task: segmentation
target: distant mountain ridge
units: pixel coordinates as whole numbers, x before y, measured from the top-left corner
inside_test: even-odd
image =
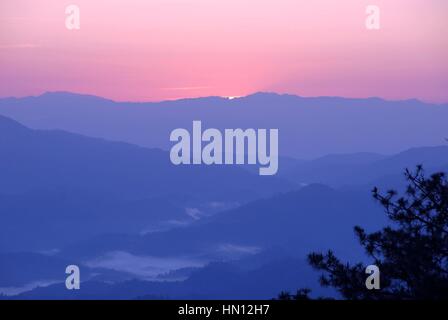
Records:
[[[280,139],[280,155],[303,159],[315,158],[334,153],[349,153],[370,152],[382,154],[393,154],[412,147],[440,145],[448,135],[448,127],[445,120],[448,116],[448,105],[438,105],[426,103],[414,99],[398,101],[389,101],[378,98],[350,99],[335,97],[320,97],[308,98],[291,95],[282,95],[271,93],[259,93],[231,100],[220,97],[211,97],[147,103],[117,102],[94,96],[62,92],[48,93],[35,97],[0,99],[0,113],[15,119],[30,127],[38,129],[59,129],[114,141],[124,141],[147,147],[169,149],[171,145],[168,138],[171,131],[176,128],[190,128],[193,120],[201,120],[205,127],[223,128],[278,128]]]

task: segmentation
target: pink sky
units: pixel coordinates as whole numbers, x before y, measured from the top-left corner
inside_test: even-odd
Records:
[[[3,0],[0,4],[0,96],[23,96],[40,94],[46,91],[68,91],[93,94],[118,100],[134,100],[145,101],[214,95],[225,96],[239,96],[261,91],[287,92],[307,96],[324,95],[354,97],[378,96],[391,99],[414,98],[435,102],[448,102],[448,1],[444,0],[214,0],[75,0],[71,1],[39,0]],[[79,5],[81,12],[81,30],[71,32],[65,28],[65,7],[70,4]],[[365,28],[365,9],[371,3],[381,8],[381,30],[371,32]]]

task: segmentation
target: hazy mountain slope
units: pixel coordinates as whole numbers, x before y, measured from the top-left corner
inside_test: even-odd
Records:
[[[406,183],[403,173],[406,167],[412,169],[418,164],[424,164],[428,174],[437,171],[448,171],[448,146],[411,149],[392,156],[383,156],[363,154],[331,156],[316,160],[307,165],[315,170],[302,171],[312,177],[321,177],[325,182],[334,181],[345,188],[334,189],[321,185],[310,185],[299,190],[282,194],[266,199],[258,200],[201,221],[189,227],[166,232],[159,232],[140,237],[124,236],[116,237],[112,235],[77,244],[68,251],[76,255],[96,256],[115,249],[141,254],[169,256],[185,253],[194,254],[202,253],[206,256],[220,258],[259,248],[264,249],[271,245],[278,244],[284,247],[295,246],[304,253],[314,248],[338,248],[349,253],[353,247],[357,247],[352,231],[353,225],[361,225],[371,229],[378,229],[386,219],[380,205],[374,202],[371,196],[371,190],[376,185],[384,192],[392,188],[402,190]],[[353,167],[352,171],[333,170],[332,166],[337,167],[341,165]],[[320,171],[326,172],[326,175],[319,175]],[[332,168],[326,171],[321,168]]]
[[[157,149],[147,149],[124,143],[112,142],[59,131],[42,131],[30,130],[1,116],[0,121],[0,149],[2,153],[0,160],[0,168],[2,175],[0,182],[0,191],[6,193],[22,192],[38,188],[78,187],[87,190],[100,190],[135,198],[143,196],[153,196],[170,193],[198,194],[218,200],[246,198],[263,194],[263,187],[268,190],[267,194],[277,187],[281,190],[288,185],[273,177],[260,177],[248,173],[244,170],[230,166],[175,166],[171,164],[168,153]]]
[[[27,242],[34,246],[54,241],[57,245],[45,249],[51,249],[65,243],[105,232],[139,232],[151,227],[150,223],[183,218],[193,220],[188,215],[188,207],[195,212],[209,213],[234,203],[242,203],[290,189],[294,185],[274,177],[262,177],[232,166],[175,166],[171,164],[168,153],[160,150],[143,148],[124,143],[111,142],[58,131],[47,131],[31,130],[5,117],[0,117],[0,229],[1,238],[0,249],[13,245],[21,245]],[[10,243],[10,239],[18,240]]]
[[[337,187],[355,185],[370,185],[374,182],[390,176],[394,176],[396,181],[398,176],[401,176],[406,168],[413,170],[418,165],[422,165],[429,171],[434,171],[448,167],[448,145],[442,146],[413,148],[394,155],[386,156],[371,154],[356,154],[336,155],[328,156],[300,163],[293,168],[282,172],[280,175],[285,178],[289,179],[298,183],[322,183]]]

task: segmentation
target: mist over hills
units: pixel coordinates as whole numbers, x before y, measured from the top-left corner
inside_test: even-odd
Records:
[[[193,273],[190,278],[184,281],[160,282],[133,279],[114,283],[92,280],[83,284],[82,290],[72,291],[66,290],[63,283],[59,283],[37,288],[12,297],[13,299],[140,299],[270,299],[276,296],[278,292],[285,289],[293,291],[297,285],[304,285],[314,288],[316,295],[331,296],[336,294],[330,290],[316,287],[316,275],[304,261],[296,258],[285,258],[272,261],[263,266],[247,270],[242,269],[238,264],[227,262],[213,263]]]
[[[374,229],[383,225],[385,221],[380,208],[370,199],[370,194],[355,191],[341,192],[322,185],[310,185],[299,190],[277,195],[267,199],[258,200],[204,219],[188,227],[140,235],[107,235],[80,242],[62,249],[61,255],[83,260],[87,260],[100,256],[107,257],[108,253],[116,251],[127,252],[137,256],[156,256],[161,257],[194,256],[205,261],[236,259],[261,252],[275,246],[291,252],[291,246],[296,255],[304,257],[310,250],[324,250],[330,246],[349,259],[361,257],[352,232],[353,225],[361,224]]]
[[[389,101],[377,98],[353,99],[334,97],[307,98],[291,95],[281,95],[270,93],[258,93],[245,97],[230,100],[225,98],[214,97],[147,103],[116,102],[98,97],[71,93],[57,92],[34,97],[0,99],[0,113],[15,119],[31,128],[44,129],[60,129],[76,133],[118,141],[124,141],[146,147],[168,149],[171,145],[168,138],[171,131],[176,128],[191,128],[192,120],[202,120],[204,127],[222,128],[279,128],[280,148],[280,155],[308,159],[335,153],[348,153],[371,152],[383,154],[393,154],[412,147],[441,145],[448,134],[448,127],[445,120],[448,116],[448,106],[430,104],[415,100]]]

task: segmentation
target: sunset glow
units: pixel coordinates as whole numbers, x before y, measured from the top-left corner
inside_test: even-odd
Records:
[[[200,0],[124,0],[93,1],[16,0],[0,2],[0,97],[37,95],[47,91],[68,91],[93,94],[117,100],[150,101],[214,95],[228,97],[241,96],[260,91],[270,91],[308,96],[335,96],[358,97],[378,96],[393,99],[416,98],[433,102],[448,102],[448,25],[447,21],[448,5],[447,0],[374,0],[374,4],[381,8],[381,29],[373,31],[365,29],[366,7],[373,1],[357,0],[338,1],[330,0],[301,1],[297,0],[230,0],[222,1]],[[66,6],[73,3],[80,7],[81,30],[67,30],[64,23]]]

